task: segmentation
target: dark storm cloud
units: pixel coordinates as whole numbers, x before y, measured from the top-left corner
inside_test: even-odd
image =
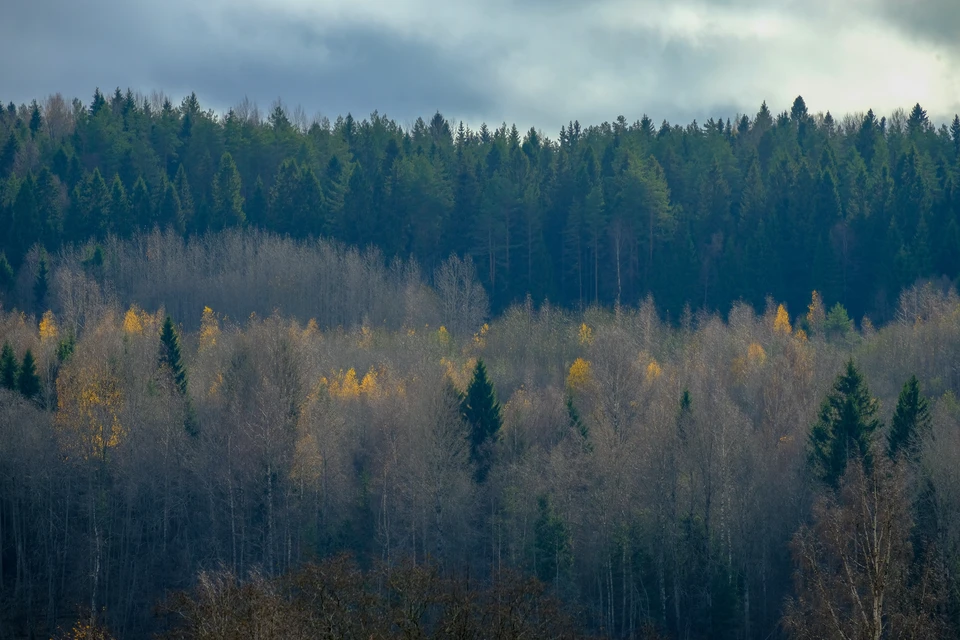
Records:
[[[922,41],[954,47],[960,46],[958,35],[960,31],[960,0],[879,0],[880,15],[899,28]]]
[[[248,96],[265,111],[275,99],[332,117],[349,111],[362,118],[375,109],[405,123],[437,111],[473,124],[515,122],[521,127],[538,126],[551,135],[573,118],[587,124],[610,121],[622,114],[632,121],[647,112],[658,124],[663,118],[677,124],[755,112],[765,99],[774,111],[785,109],[801,93],[813,111],[830,109],[836,114],[872,107],[881,112],[921,100],[932,114],[951,113],[960,101],[960,88],[951,71],[958,53],[952,40],[960,25],[960,0],[846,0],[678,0],[668,3],[645,0],[445,0],[175,0],[163,4],[114,0],[17,0],[4,9],[0,38],[16,54],[0,68],[0,99],[23,102],[57,92],[88,101],[95,85],[108,92],[117,86],[143,91],[162,90],[175,99],[195,90],[205,106],[221,112]]]
[[[323,29],[312,23],[266,8],[236,6],[237,12],[203,12],[186,3],[167,3],[162,7],[134,10],[130,4],[111,0],[82,3],[42,0],[32,3],[16,3],[0,26],[0,40],[18,43],[19,61],[0,70],[0,98],[24,101],[58,92],[88,100],[95,85],[108,92],[115,86],[146,91],[160,89],[176,97],[195,90],[205,105],[222,111],[247,96],[265,108],[279,96],[288,105],[301,104],[307,112],[368,114],[376,108],[402,120],[431,114],[439,107],[467,118],[480,118],[488,108],[492,97],[481,60],[482,50],[451,52],[434,47],[430,42],[373,25],[350,23]]]

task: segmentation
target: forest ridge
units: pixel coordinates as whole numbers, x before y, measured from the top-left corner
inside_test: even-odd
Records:
[[[900,290],[918,279],[960,276],[960,119],[936,129],[920,105],[881,118],[872,112],[835,119],[830,113],[811,115],[799,96],[789,110],[775,115],[764,103],[755,115],[659,127],[646,116],[630,125],[625,118],[587,128],[573,121],[553,141],[534,129],[522,134],[514,127],[468,129],[437,114],[406,129],[377,112],[361,122],[349,116],[307,122],[300,109],[291,114],[279,102],[265,118],[247,102],[220,116],[202,108],[194,94],[176,106],[159,94],[150,99],[119,89],[110,97],[97,90],[89,105],[57,96],[0,112],[0,247],[14,271],[37,240],[47,248],[159,227],[190,235],[245,225],[301,238],[324,236],[356,246],[376,245],[386,259],[414,257],[428,274],[452,253],[472,256],[495,311],[529,295],[569,307],[636,302],[651,292],[661,307],[677,317],[684,306],[725,310],[737,299],[761,308],[768,294],[801,310],[816,289],[829,306],[841,302],[854,318],[890,319]]]

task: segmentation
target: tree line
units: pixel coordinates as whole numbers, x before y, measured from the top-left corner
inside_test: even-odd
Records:
[[[279,103],[265,115],[247,101],[221,115],[203,109],[194,94],[177,106],[162,95],[145,96],[118,89],[110,96],[97,91],[89,104],[56,96],[0,111],[0,279],[7,278],[37,241],[50,252],[63,245],[158,228],[189,236],[230,228],[255,227],[298,238],[323,237],[355,246],[376,246],[386,260],[414,258],[429,274],[452,253],[472,257],[495,312],[530,296],[570,308],[638,302],[649,292],[676,319],[685,305],[721,311],[740,299],[760,309],[769,294],[798,309],[815,289],[831,304],[840,303],[857,319],[867,314],[876,322],[892,319],[899,291],[919,278],[960,276],[960,119],[936,128],[920,105],[879,118],[873,111],[836,118],[829,113],[811,114],[799,96],[788,111],[775,113],[764,103],[756,114],[681,125],[623,118],[588,127],[572,122],[553,140],[533,128],[525,133],[506,125],[474,129],[447,121],[440,113],[406,128],[376,111],[361,122],[352,116],[307,120],[300,108],[291,113]]]
[[[960,369],[960,297],[942,283],[919,283],[901,291],[888,324],[853,323],[844,310],[812,292],[798,309],[769,298],[762,312],[738,302],[722,315],[688,309],[673,323],[653,301],[575,311],[525,300],[491,319],[473,260],[450,257],[432,273],[325,240],[297,240],[246,229],[193,238],[157,231],[47,253],[32,248],[7,299],[23,300],[26,311],[0,310],[0,567],[0,637],[105,629],[116,637],[280,637],[321,633],[479,637],[497,620],[530,637],[589,635],[626,638],[949,637],[960,620],[957,577],[960,560]],[[308,288],[283,284],[296,264],[304,265]],[[195,280],[181,280],[177,265],[199,267]],[[40,391],[27,394],[21,381],[36,374]],[[36,287],[42,262],[46,287]]]

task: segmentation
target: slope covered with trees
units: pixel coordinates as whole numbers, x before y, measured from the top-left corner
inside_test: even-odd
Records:
[[[314,121],[276,106],[265,120],[249,103],[216,117],[190,96],[177,108],[164,98],[97,92],[89,106],[57,97],[0,113],[0,640],[59,633],[92,638],[104,628],[119,638],[292,637],[553,637],[694,638],[951,637],[960,625],[960,302],[954,286],[960,270],[960,120],[936,130],[920,106],[888,117],[810,115],[799,97],[789,112],[680,126],[622,119],[585,129],[573,122],[553,141],[536,131],[455,127],[439,114],[405,129],[380,114]]]
[[[686,313],[676,325],[664,323],[651,298],[638,306],[572,312],[527,301],[490,320],[472,262],[451,258],[434,273],[435,290],[410,263],[384,267],[381,254],[236,230],[193,241],[158,232],[48,256],[46,311],[0,313],[0,372],[0,628],[19,634],[106,625],[116,637],[143,637],[162,629],[179,638],[196,638],[226,618],[277,639],[345,621],[342,606],[356,613],[348,633],[397,633],[413,628],[439,635],[451,619],[463,622],[463,637],[483,637],[489,620],[513,620],[533,638],[580,631],[610,637],[723,638],[830,637],[840,610],[843,634],[868,634],[877,628],[946,634],[957,623],[960,550],[960,402],[960,297],[931,283],[904,290],[888,325],[854,327],[838,309],[826,313],[818,293],[797,313],[770,299],[761,315],[739,303],[725,316]],[[290,264],[304,268],[305,287],[283,285]],[[170,269],[181,261],[198,269],[188,286]],[[866,531],[886,527],[882,547],[870,547]],[[33,280],[21,278],[14,290],[32,300]],[[570,613],[571,622],[541,615],[553,606]],[[837,571],[844,560],[859,568],[851,576]],[[152,290],[146,309],[130,300]],[[359,565],[328,559],[346,551]],[[538,578],[541,585],[514,579],[514,572]],[[36,273],[36,250],[24,262]]]
[[[97,91],[89,105],[53,96],[41,104],[5,107],[0,116],[0,248],[15,268],[38,239],[51,252],[62,244],[161,227],[186,235],[250,225],[299,238],[323,236],[359,246],[376,245],[386,259],[414,257],[429,273],[451,253],[472,256],[495,311],[527,295],[572,308],[595,303],[634,303],[650,293],[676,318],[685,304],[722,311],[741,298],[759,308],[770,294],[799,309],[815,288],[829,304],[842,303],[857,320],[868,312],[875,321],[890,319],[899,291],[921,277],[960,276],[960,119],[936,129],[920,105],[881,118],[872,112],[842,117],[809,113],[801,97],[779,115],[763,104],[757,114],[684,125],[656,124],[648,118],[583,127],[574,121],[553,140],[534,130],[523,133],[505,125],[473,131],[437,115],[404,128],[380,113],[361,121],[349,116],[308,122],[300,108],[291,114],[278,104],[265,116],[247,102],[220,116],[203,109],[193,94],[176,107],[161,95],[148,99],[118,89],[111,97]]]

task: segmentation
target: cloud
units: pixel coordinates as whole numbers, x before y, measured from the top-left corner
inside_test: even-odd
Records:
[[[953,72],[960,59],[954,35],[960,27],[960,5],[953,0],[850,0],[840,3],[823,0],[677,0],[667,3],[650,0],[446,0],[222,0],[153,2],[35,0],[6,7],[0,37],[18,56],[0,70],[0,98],[22,102],[57,92],[87,100],[96,85],[108,91],[117,86],[148,92],[157,88],[177,97],[195,90],[205,105],[221,112],[247,96],[265,108],[279,96],[288,105],[302,105],[307,113],[366,115],[376,109],[406,123],[437,110],[475,125],[505,121],[554,133],[573,118],[590,125],[623,115],[632,121],[647,112],[656,121],[684,122],[756,112],[763,99],[775,110],[787,109],[796,95],[803,94],[811,110],[839,114],[873,108],[881,114],[920,101],[934,117],[944,118],[960,108],[960,83]]]

